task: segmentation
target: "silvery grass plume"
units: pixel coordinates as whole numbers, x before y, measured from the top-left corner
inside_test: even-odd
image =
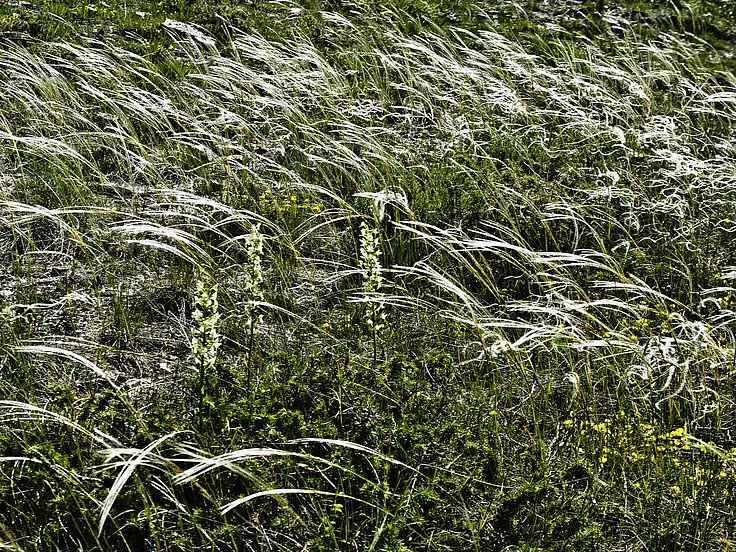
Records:
[[[394,516],[412,500],[411,496],[403,496],[389,491],[375,469],[368,471],[368,475],[356,474],[365,488],[382,497],[383,501],[377,502],[335,491],[334,487],[342,473],[352,472],[351,468],[343,466],[331,460],[298,449],[311,445],[348,450],[363,457],[367,462],[375,461],[389,464],[412,477],[415,481],[423,477],[419,471],[374,449],[349,441],[333,439],[305,438],[284,443],[284,448],[265,447],[240,449],[213,456],[204,453],[195,446],[186,443],[175,446],[173,455],[159,452],[169,441],[173,441],[181,434],[171,433],[154,440],[142,448],[115,446],[104,449],[106,460],[101,467],[105,470],[120,470],[101,508],[98,529],[100,533],[111,515],[113,507],[123,489],[137,472],[152,470],[163,474],[155,487],[156,491],[165,493],[186,517],[193,515],[189,506],[176,499],[176,486],[193,485],[204,500],[218,508],[220,514],[224,514],[264,497],[275,498],[279,506],[301,525],[306,524],[300,515],[309,505],[308,500],[297,511],[284,497],[290,495],[307,498],[314,496],[337,497],[363,503],[384,519],[373,539],[377,542],[384,528],[385,521]],[[280,459],[297,460],[299,469],[319,469],[332,490],[328,491],[306,488],[265,488],[269,483],[248,465],[260,461],[268,461],[274,470],[281,469]],[[242,479],[261,490],[236,499],[228,492],[213,494],[198,482],[217,472],[225,472]],[[0,415],[7,406],[0,403]],[[182,470],[179,465],[190,466]]]
[[[341,202],[343,192],[331,182],[372,183],[370,189],[384,189],[384,173],[407,177],[411,170],[422,176],[429,162],[454,151],[469,151],[478,160],[494,160],[493,145],[505,139],[530,159],[538,153],[570,161],[561,176],[568,196],[553,202],[536,190],[523,194],[502,182],[486,195],[489,217],[495,219],[524,246],[526,230],[538,223],[549,245],[569,251],[590,247],[628,261],[627,251],[639,251],[645,255],[666,251],[676,269],[686,274],[667,293],[694,292],[688,276],[695,236],[704,234],[712,245],[731,232],[733,145],[724,134],[733,115],[733,78],[716,80],[696,64],[686,65],[700,47],[675,34],[651,45],[633,40],[610,53],[588,43],[581,52],[572,51],[569,42],[550,40],[546,50],[531,54],[515,38],[488,31],[431,29],[410,37],[401,31],[397,14],[381,14],[381,30],[357,30],[338,14],[324,14],[327,38],[337,43],[350,34],[354,48],[339,59],[329,58],[303,36],[274,43],[256,35],[234,31],[231,58],[185,37],[177,46],[200,70],[174,86],[141,57],[113,48],[48,44],[45,58],[14,46],[3,51],[0,67],[11,87],[2,95],[3,105],[18,115],[17,121],[3,120],[3,140],[15,145],[20,155],[46,157],[73,188],[79,202],[89,201],[90,175],[103,186],[140,200],[145,187],[159,187],[171,176],[184,191],[195,191],[212,179],[222,179],[226,199],[242,198],[236,184],[244,179],[261,189],[288,178],[296,187]],[[134,243],[182,253],[195,264],[209,263],[193,230],[203,228],[199,220],[173,217],[189,208],[179,203],[165,222],[126,223],[116,228],[124,234],[149,234]],[[575,158],[577,148],[616,152],[605,159],[607,169],[593,174]],[[306,182],[285,159],[286,146],[317,173],[317,182]],[[566,261],[549,256],[551,270],[542,280],[573,289],[576,282],[559,274]],[[88,154],[100,147],[112,155],[117,172],[103,172]],[[355,98],[352,78],[356,74],[370,84],[373,96]],[[461,255],[472,270],[481,270],[484,245],[475,245],[475,255]],[[633,146],[650,148],[654,155],[644,168],[632,154]],[[481,181],[484,174],[469,162],[457,168],[471,180]],[[64,117],[37,118],[50,101],[64,111]],[[187,175],[179,164],[188,155],[198,159],[195,172]],[[636,176],[653,168],[658,178],[645,182]],[[315,225],[339,222],[326,216],[311,218]],[[168,139],[156,145],[146,142],[146,133]],[[484,267],[483,286],[498,287]],[[576,184],[578,177],[592,177],[590,188]],[[227,137],[242,129],[246,143]],[[652,113],[654,98],[666,113]],[[678,82],[661,93],[661,83]],[[696,207],[703,220],[692,222]],[[391,126],[375,124],[385,120],[396,121]],[[525,268],[523,278],[538,271]],[[519,202],[505,201],[511,193]]]
[[[264,301],[263,233],[269,236],[269,268],[271,251],[299,252],[297,268],[280,282],[286,296],[298,294],[312,269],[336,272],[356,263],[348,221],[358,213],[353,203],[354,190],[373,190],[377,216],[416,249],[403,267],[391,267],[391,289],[406,294],[391,305],[423,305],[413,329],[468,370],[483,366],[529,382],[529,397],[551,378],[572,379],[580,393],[624,388],[632,400],[645,399],[662,408],[670,401],[690,401],[698,414],[730,406],[717,387],[734,375],[733,305],[726,289],[714,288],[704,275],[725,271],[732,258],[736,193],[734,128],[736,84],[728,72],[713,73],[698,61],[714,53],[686,34],[668,30],[644,41],[627,21],[613,21],[621,36],[604,48],[550,24],[543,39],[417,24],[417,32],[407,34],[404,15],[387,9],[373,15],[375,26],[359,26],[340,14],[322,14],[327,51],[299,34],[276,41],[234,29],[224,51],[198,30],[167,24],[177,38],[174,54],[193,69],[174,83],[148,60],[109,44],[2,44],[0,54],[0,165],[14,185],[2,189],[0,244],[12,252],[14,269],[24,270],[13,293],[35,288],[60,297],[14,304],[12,317],[77,312],[84,322],[69,330],[97,339],[109,301],[108,267],[150,270],[151,281],[167,281],[181,269],[210,271],[244,292],[241,304],[250,330],[249,366],[258,311]],[[379,230],[363,224],[360,231],[359,269],[376,363],[376,337],[385,325],[386,288]],[[201,375],[200,396],[219,356],[217,287],[198,286],[191,346]],[[71,351],[71,339],[48,335],[48,324],[25,324],[31,338],[18,352],[57,360],[51,379],[74,363],[119,389],[120,383],[105,368]],[[325,204],[325,210],[283,223],[256,201],[265,189]],[[385,206],[406,202],[376,190],[395,190],[398,182],[412,199],[413,220],[387,221]],[[153,447],[120,452],[118,468],[160,462]],[[63,287],[95,287],[95,301],[77,301],[68,291],[56,292],[60,266],[69,275]],[[437,210],[435,193],[453,195],[456,214]],[[670,326],[645,327],[664,312]],[[235,466],[238,455],[218,458],[219,466]],[[88,350],[104,359],[105,347]]]

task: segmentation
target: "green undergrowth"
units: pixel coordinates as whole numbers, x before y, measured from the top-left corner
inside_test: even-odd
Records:
[[[696,2],[223,2],[48,2],[5,3],[0,9],[0,282],[0,548],[14,550],[371,550],[387,552],[459,550],[732,550],[736,484],[734,425],[736,254],[733,245],[736,174],[733,9],[724,3]]]

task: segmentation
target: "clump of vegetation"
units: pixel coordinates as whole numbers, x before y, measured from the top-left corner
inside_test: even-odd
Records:
[[[0,460],[0,547],[12,550],[645,550],[726,550],[734,547],[736,306],[736,255],[732,242],[736,204],[733,8],[712,2],[478,2],[225,3],[77,2],[46,0],[0,6]]]

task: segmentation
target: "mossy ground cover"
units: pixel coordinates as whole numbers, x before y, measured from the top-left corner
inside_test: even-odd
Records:
[[[508,2],[98,2],[10,2],[0,7],[0,458],[0,545],[11,550],[727,550],[736,547],[735,349],[736,89],[732,6],[702,1]]]

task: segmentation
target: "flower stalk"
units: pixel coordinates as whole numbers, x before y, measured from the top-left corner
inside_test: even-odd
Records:
[[[361,225],[360,270],[363,277],[363,294],[370,299],[365,314],[365,320],[372,337],[373,362],[374,368],[377,362],[377,349],[379,333],[386,327],[386,317],[383,304],[379,299],[379,293],[384,281],[380,259],[382,253],[378,228],[369,227],[364,221]]]
[[[193,325],[191,345],[194,366],[198,374],[198,418],[199,426],[203,427],[210,411],[216,407],[216,398],[217,392],[216,385],[211,385],[211,378],[216,377],[215,372],[220,344],[220,337],[217,327],[220,317],[218,300],[217,296],[218,290],[216,285],[210,285],[201,279],[197,282],[195,300],[195,309],[193,315]]]

